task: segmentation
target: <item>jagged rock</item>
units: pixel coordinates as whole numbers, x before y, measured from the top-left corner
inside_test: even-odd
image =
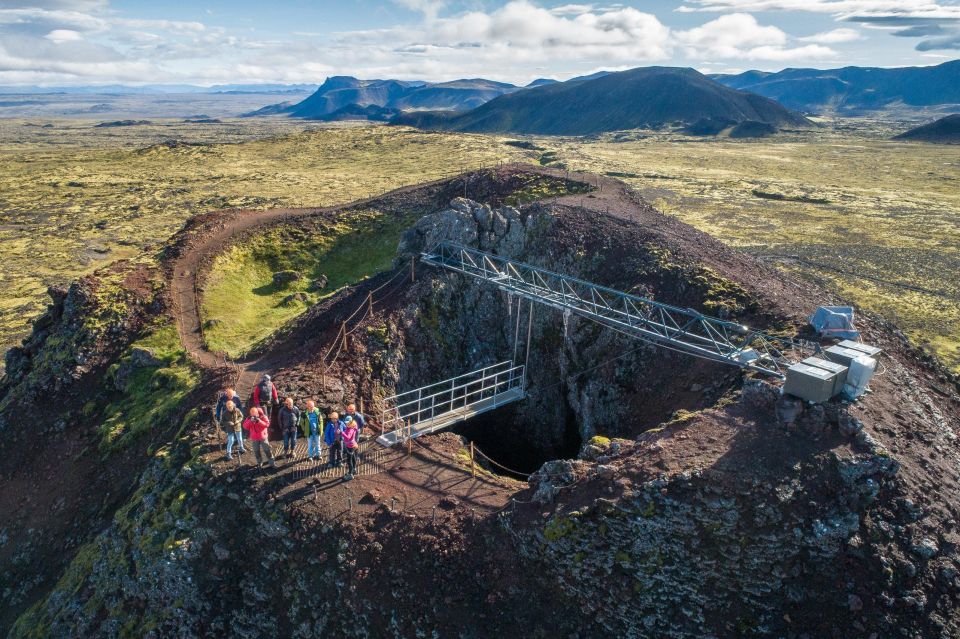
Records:
[[[846,436],[855,436],[863,430],[863,425],[862,421],[847,414],[842,414],[839,419],[839,428],[841,433]]]
[[[319,291],[325,289],[328,284],[328,279],[326,275],[321,275],[320,277],[312,281],[308,289],[309,291],[314,292]]]
[[[309,301],[308,297],[305,293],[301,292],[297,292],[289,295],[284,298],[280,303],[284,306],[290,306],[299,303],[305,303]]]
[[[912,547],[912,552],[919,557],[929,560],[939,552],[939,548],[934,540],[927,538],[923,539]]]
[[[863,604],[862,599],[858,596],[854,594],[850,594],[848,598],[848,607],[851,612],[857,612],[863,609]]]
[[[804,411],[802,400],[786,395],[781,395],[776,401],[776,414],[778,422],[784,426],[792,426]],[[764,392],[756,397],[746,401],[756,401],[760,397],[767,402],[767,397],[770,393]],[[744,395],[747,396],[747,388],[745,385],[744,390]],[[755,385],[751,385],[750,388],[755,388]]]
[[[136,371],[145,368],[159,367],[164,364],[163,360],[156,357],[154,353],[150,349],[139,347],[134,347],[130,352],[128,356],[122,360],[114,374],[113,378],[114,386],[118,391],[125,392],[128,388],[132,374]]]
[[[294,282],[301,280],[302,276],[298,271],[292,270],[284,270],[274,273],[272,276],[272,280],[274,285],[281,288],[285,287]]]

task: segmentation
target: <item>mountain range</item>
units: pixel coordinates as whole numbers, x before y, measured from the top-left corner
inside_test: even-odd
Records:
[[[693,69],[666,67],[646,67],[615,73],[607,73],[589,78],[544,85],[503,95],[465,113],[435,112],[403,113],[391,122],[421,128],[469,132],[586,135],[618,130],[646,127],[676,126],[699,127],[706,133],[713,133],[747,122],[768,125],[754,129],[769,131],[784,127],[791,128],[812,126],[812,122],[772,100],[752,93],[735,90],[720,84]]]
[[[833,69],[788,69],[778,72],[749,71],[738,75],[711,75],[713,79],[732,88],[756,93],[775,100],[789,108],[809,113],[855,116],[890,110],[917,110],[935,107],[950,108],[960,105],[960,59],[933,66],[890,68],[848,67]]]
[[[400,111],[437,110],[466,111],[477,107],[500,95],[521,89],[515,85],[482,79],[464,79],[439,83],[392,80],[363,80],[347,76],[334,76],[327,79],[311,96],[299,103],[271,105],[246,115],[262,115],[285,114],[296,118],[330,120],[331,116],[350,106],[363,107],[378,107]],[[351,120],[357,112],[353,109],[345,113]]]

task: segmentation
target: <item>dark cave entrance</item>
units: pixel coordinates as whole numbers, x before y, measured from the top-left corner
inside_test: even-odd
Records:
[[[537,441],[524,426],[524,419],[516,405],[509,405],[477,416],[452,428],[453,432],[474,443],[477,449],[496,463],[481,462],[493,472],[519,478],[537,471],[545,462],[556,459],[568,459],[578,457],[582,442],[575,420],[570,414],[566,420],[560,441],[549,445]],[[514,472],[509,472],[495,465],[499,464]],[[482,455],[477,455],[478,459],[482,459]]]

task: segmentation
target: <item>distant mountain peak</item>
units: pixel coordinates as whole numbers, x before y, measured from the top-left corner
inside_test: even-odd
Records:
[[[563,83],[554,83],[503,95],[474,110],[457,115],[407,114],[399,116],[392,122],[427,128],[470,132],[584,135],[635,128],[686,125],[705,120],[728,122],[730,126],[749,121],[756,131],[760,122],[775,128],[813,126],[809,120],[771,100],[757,95],[728,88],[689,68],[659,67],[644,67],[620,72],[595,74],[594,79],[576,79]]]

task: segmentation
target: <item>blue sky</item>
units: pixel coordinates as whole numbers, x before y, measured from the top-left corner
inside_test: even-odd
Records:
[[[566,78],[602,69],[621,69],[654,64],[691,66],[705,72],[731,72],[749,69],[777,70],[793,66],[832,67],[848,65],[895,66],[935,64],[960,57],[960,0],[659,0],[648,2],[597,3],[524,0],[349,0],[330,2],[299,0],[197,0],[173,3],[142,0],[0,0],[0,84],[62,85],[120,83],[319,83],[329,75],[434,80],[476,76],[523,84],[537,77]]]

